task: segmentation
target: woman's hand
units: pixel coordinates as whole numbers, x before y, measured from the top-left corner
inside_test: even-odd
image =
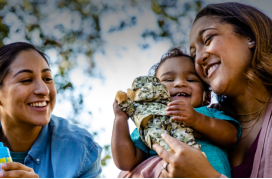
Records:
[[[166,111],[167,115],[172,116],[173,116],[173,120],[178,120],[176,121],[183,122],[186,126],[190,127],[193,127],[197,122],[197,121],[199,118],[199,113],[195,111],[191,104],[189,102],[180,100],[176,100],[169,103],[167,109],[166,107]]]
[[[115,100],[113,104],[113,108],[115,115],[115,119],[120,118],[124,119],[128,119],[128,117],[126,113],[120,109],[119,105],[118,104],[117,100]]]
[[[33,169],[24,165],[20,163],[14,162],[9,162],[7,163],[3,163],[1,167],[3,171],[1,172],[0,173],[0,177],[3,178],[39,178],[39,175],[35,173]]]
[[[195,149],[188,145],[179,141],[179,140],[174,138],[167,134],[163,134],[162,137],[165,142],[176,152],[173,154],[167,151],[162,147],[156,144],[153,145],[153,148],[164,161],[163,164],[166,162],[170,163],[167,166],[166,170],[163,170],[160,176],[160,177],[167,178],[176,178],[174,177],[183,178],[211,178],[215,177],[219,178],[220,174],[213,168],[207,159],[199,150]]]

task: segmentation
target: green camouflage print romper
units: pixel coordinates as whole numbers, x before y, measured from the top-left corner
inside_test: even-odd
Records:
[[[195,148],[201,150],[200,145],[196,142],[192,132],[194,131],[191,128],[184,126],[185,125],[174,120],[173,121],[171,116],[166,115],[166,108],[171,99],[170,94],[165,85],[161,84],[158,78],[153,76],[142,76],[135,79],[132,84],[132,90],[136,92],[135,95],[134,100],[129,99],[120,103],[119,105],[122,110],[132,119],[138,129],[142,140],[148,147],[152,149],[152,145],[156,143],[163,147],[169,151],[170,147],[166,143],[161,137],[161,134],[166,133]],[[148,121],[145,127],[143,127],[143,120]]]

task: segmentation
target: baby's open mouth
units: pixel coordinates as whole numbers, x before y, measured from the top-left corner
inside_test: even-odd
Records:
[[[173,95],[170,96],[172,97],[187,97],[191,96],[186,93],[182,92],[181,93],[177,93]]]

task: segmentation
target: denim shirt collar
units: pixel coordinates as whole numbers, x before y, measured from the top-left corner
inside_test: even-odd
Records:
[[[48,144],[50,138],[49,135],[49,123],[45,126],[43,126],[38,136],[33,145],[29,151],[28,154],[35,163],[39,165],[40,164],[41,156],[45,153],[46,149],[46,147]],[[28,162],[29,158],[27,155],[25,162],[26,163]],[[0,128],[2,128],[1,121],[0,123]]]
[[[48,144],[50,139],[49,134],[49,123],[45,126],[43,126],[36,140],[28,153],[28,154],[32,159],[35,163],[39,165],[41,161],[42,155],[44,155],[46,151],[46,147]],[[27,159],[25,162],[27,163]]]

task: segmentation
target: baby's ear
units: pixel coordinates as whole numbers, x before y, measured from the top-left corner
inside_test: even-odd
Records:
[[[127,100],[128,98],[127,94],[126,93],[122,91],[118,91],[116,94],[116,98],[115,98],[118,102],[118,104],[122,103],[122,102]]]
[[[131,89],[128,89],[127,92],[128,97],[129,97],[132,102],[134,101],[135,93],[136,92]]]
[[[203,95],[203,102],[202,106],[208,106],[211,102],[211,91],[207,90],[204,90]]]

